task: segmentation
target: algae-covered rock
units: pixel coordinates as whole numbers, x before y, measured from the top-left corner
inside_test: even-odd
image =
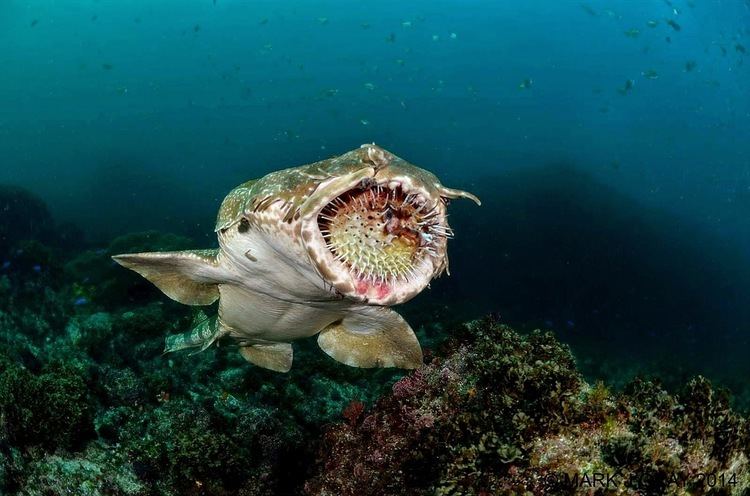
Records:
[[[26,496],[72,495],[81,496],[145,496],[149,494],[145,486],[136,476],[126,458],[116,450],[107,448],[93,443],[90,448],[76,456],[66,457],[55,455],[50,455],[29,464],[21,495]]]
[[[367,411],[355,403],[347,411],[347,421],[327,430],[319,450],[318,469],[304,487],[308,495],[385,495],[418,494],[460,495],[601,493],[606,494],[689,494],[708,494],[748,494],[750,439],[746,420],[731,410],[727,398],[701,377],[690,382],[680,394],[672,396],[653,383],[636,380],[621,394],[613,394],[602,384],[590,386],[577,371],[570,350],[547,333],[535,332],[525,337],[489,319],[467,325],[442,359],[437,359],[396,383],[388,394]],[[709,487],[723,482],[720,493]]]
[[[10,445],[22,447],[39,447],[46,450],[75,448],[84,444],[93,437],[93,407],[89,394],[89,387],[81,371],[71,366],[65,365],[50,366],[37,375],[22,367],[7,362],[0,365],[0,438],[6,440]]]

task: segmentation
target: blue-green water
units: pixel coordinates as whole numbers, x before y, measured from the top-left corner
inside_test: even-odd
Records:
[[[118,236],[149,230],[186,236],[192,248],[215,246],[213,224],[220,201],[235,185],[278,169],[322,160],[372,142],[438,175],[446,185],[472,191],[484,200],[481,209],[459,201],[451,205],[451,272],[401,310],[415,328],[442,327],[490,313],[521,329],[547,328],[574,348],[582,371],[618,385],[638,373],[654,374],[670,385],[700,372],[731,389],[742,406],[750,403],[750,261],[750,4],[749,0],[427,1],[402,2],[175,0],[87,1],[0,0],[0,184],[27,189],[47,206],[50,216],[0,188],[0,274],[6,356],[37,373],[49,359],[26,356],[70,327],[71,320],[102,312],[114,314],[149,303],[167,306],[164,322],[190,318],[145,286],[126,289],[109,282],[108,245]],[[22,316],[42,321],[26,339],[6,338],[25,326],[11,323]],[[61,292],[56,304],[22,305],[47,289]],[[116,364],[106,359],[120,373],[142,373],[127,357]],[[164,360],[156,348],[140,352],[138,360]],[[82,363],[106,345],[101,344],[75,355]],[[50,249],[35,251],[20,243],[31,237]],[[216,374],[226,365],[208,361],[205,374]],[[150,336],[167,334],[159,327]]]

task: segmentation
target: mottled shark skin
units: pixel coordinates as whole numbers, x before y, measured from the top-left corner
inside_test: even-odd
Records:
[[[284,373],[291,368],[293,356],[291,341],[319,334],[318,345],[334,359],[351,366],[417,368],[422,364],[422,352],[414,332],[401,316],[387,307],[407,301],[423,290],[433,278],[448,270],[447,239],[453,235],[445,217],[449,198],[468,198],[480,203],[471,193],[444,187],[436,177],[377,146],[367,144],[340,156],[303,166],[274,172],[236,187],[223,201],[216,220],[219,249],[114,255],[113,260],[145,277],[171,298],[186,305],[210,305],[218,300],[218,315],[201,320],[190,332],[167,337],[165,352],[194,348],[201,351],[223,337],[238,344],[243,358],[256,365]]]

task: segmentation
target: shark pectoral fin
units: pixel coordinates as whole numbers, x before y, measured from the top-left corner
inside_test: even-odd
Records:
[[[166,336],[164,353],[168,353],[191,348],[201,348],[193,353],[198,353],[206,349],[217,340],[225,335],[229,334],[229,330],[222,326],[216,316],[205,318],[201,321],[191,330],[187,332],[179,334]]]
[[[412,369],[420,367],[423,359],[421,347],[412,329],[398,313],[385,307],[363,307],[342,320],[327,327],[319,334],[318,343],[321,349],[334,359],[347,365],[364,368],[381,367],[394,367]]]
[[[220,273],[217,260],[218,250],[192,250],[176,252],[159,252],[116,255],[112,257],[119,264],[136,272],[151,282],[169,297],[181,303],[191,305],[208,305],[216,301],[219,296],[217,285],[220,281]]]
[[[244,346],[240,347],[240,354],[249,362],[257,366],[279,372],[287,372],[291,369],[293,360],[293,349],[291,344],[287,343],[276,343],[272,344],[260,344]]]

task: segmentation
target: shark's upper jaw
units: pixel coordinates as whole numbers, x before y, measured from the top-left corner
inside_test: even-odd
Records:
[[[446,239],[453,235],[446,219],[446,203],[441,196],[414,182],[411,178],[395,176],[369,169],[373,173],[331,190],[322,205],[303,222],[304,238],[311,258],[321,276],[337,291],[347,297],[372,304],[391,305],[406,301],[422,291],[446,266]]]

